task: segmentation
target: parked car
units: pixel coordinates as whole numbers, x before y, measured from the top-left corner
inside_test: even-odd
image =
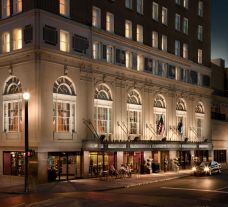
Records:
[[[221,173],[221,166],[218,162],[214,161],[211,161],[207,162],[202,162],[198,165],[193,167],[192,170],[194,175],[211,175],[215,173]]]

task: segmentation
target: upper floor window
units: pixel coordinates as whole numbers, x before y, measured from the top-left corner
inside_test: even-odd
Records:
[[[143,14],[143,0],[137,0],[137,12],[141,14]]]
[[[152,34],[152,47],[157,48],[158,48],[158,33],[155,31],[153,31]]]
[[[137,27],[136,34],[137,32],[136,37],[137,41],[143,43],[143,27],[141,25],[137,25]]]
[[[3,102],[4,118],[3,127],[5,132],[21,132],[22,130],[22,88],[20,80],[14,76],[11,76],[5,83],[3,95]]]
[[[111,13],[107,12],[106,15],[106,30],[110,32],[114,32],[114,15]]]
[[[55,132],[70,132],[70,133],[75,131],[75,119],[76,115],[75,111],[76,105],[76,97],[75,88],[73,83],[69,78],[65,77],[59,77],[55,82],[53,88],[53,127]]]
[[[183,4],[184,8],[188,9],[189,7],[189,0],[183,0]]]
[[[14,14],[22,12],[22,0],[14,0],[13,3],[13,12]]]
[[[16,28],[18,29],[14,29],[13,32],[13,50],[21,49],[22,47],[22,29],[20,28]]]
[[[132,37],[132,22],[128,20],[126,20],[125,23],[125,37],[131,39]]]
[[[202,49],[198,49],[198,63],[201,64],[202,64],[202,59],[203,53]]]
[[[3,53],[10,52],[10,33],[8,32],[4,32],[2,35],[2,51]]]
[[[94,42],[93,45],[93,59],[100,59],[101,53],[101,47],[99,42]]]
[[[166,25],[167,25],[168,21],[168,12],[167,8],[163,7],[162,8],[162,23]]]
[[[6,18],[6,17],[10,16],[10,0],[2,0],[2,18]]]
[[[131,68],[132,66],[132,53],[128,51],[127,50],[125,54],[126,58],[125,56],[126,62],[126,68]]]
[[[198,30],[197,34],[198,40],[202,41],[203,39],[203,26],[199,25],[198,26]]]
[[[162,35],[162,41],[161,48],[163,51],[167,51],[167,36],[166,35]]]
[[[181,0],[175,0],[175,3],[179,5],[181,5]]]
[[[179,14],[176,14],[175,17],[175,29],[180,31],[180,23],[181,19]]]
[[[198,4],[198,15],[202,17],[203,15],[203,1],[199,1]]]
[[[188,58],[188,44],[184,43],[183,46],[183,58],[189,59]]]
[[[125,0],[125,7],[130,9],[134,8],[132,6],[132,0]]]
[[[100,28],[101,26],[101,12],[99,8],[95,7],[93,7],[92,16],[92,25],[95,27]]]
[[[175,41],[175,54],[176,56],[180,56],[180,41],[176,40]]]
[[[67,52],[71,51],[70,50],[70,37],[69,32],[62,30],[60,30],[60,51]]]
[[[70,16],[70,0],[59,0],[59,13],[62,15],[66,16]]]
[[[142,55],[137,55],[137,70],[139,71],[143,71],[144,65],[144,56]]]
[[[184,18],[183,21],[183,32],[186,34],[188,34],[188,18]]]
[[[159,7],[157,3],[153,2],[152,7],[152,18],[157,21],[158,21],[159,12],[158,11]]]

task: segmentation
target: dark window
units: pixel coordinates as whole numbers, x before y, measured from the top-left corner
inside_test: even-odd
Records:
[[[197,84],[198,82],[198,75],[196,71],[190,71],[190,83],[193,84]]]
[[[86,54],[86,51],[89,47],[89,42],[87,38],[80,36],[75,34],[72,38],[72,46],[74,51]]]
[[[136,53],[132,53],[132,69],[137,70],[137,54]]]
[[[203,75],[203,86],[209,87],[210,85],[210,77],[206,75]]]
[[[24,35],[23,33],[24,39],[24,43],[27,44],[32,42],[33,38],[33,29],[32,25],[26,25],[24,29]]]
[[[106,60],[107,52],[107,46],[105,45],[103,45],[103,49],[102,54],[103,52],[102,57],[105,61]]]
[[[214,160],[220,163],[226,163],[226,150],[214,150]]]
[[[43,39],[45,42],[46,43],[53,45],[57,45],[58,36],[56,28],[46,25],[45,26],[43,29]]]
[[[116,49],[116,63],[121,65],[125,65],[125,51],[118,49]]]
[[[153,69],[153,60],[148,58],[145,58],[144,61],[145,62],[144,67],[144,71],[152,73]]]
[[[171,79],[175,79],[175,66],[173,65],[168,65],[168,70],[167,77]]]

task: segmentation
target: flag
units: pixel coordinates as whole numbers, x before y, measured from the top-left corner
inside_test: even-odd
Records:
[[[164,122],[162,117],[161,115],[160,119],[157,124],[157,134],[159,135],[163,135],[165,128]]]
[[[183,134],[183,123],[181,119],[178,124],[177,129],[180,134]]]

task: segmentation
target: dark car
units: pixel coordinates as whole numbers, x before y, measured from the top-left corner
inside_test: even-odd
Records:
[[[218,162],[214,161],[209,161],[211,162],[204,162],[200,163],[200,165],[195,166],[192,168],[194,176],[195,175],[211,175],[215,173],[221,173],[221,166]]]

